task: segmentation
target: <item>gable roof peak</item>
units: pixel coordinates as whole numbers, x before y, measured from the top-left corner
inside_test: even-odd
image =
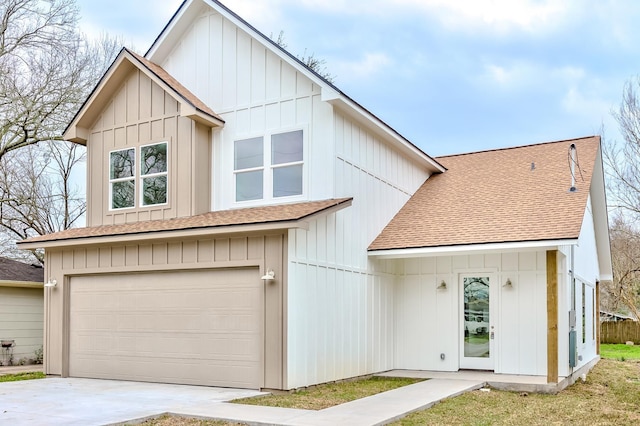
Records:
[[[218,0],[185,0],[171,18],[146,53],[145,57],[157,63],[161,63],[170,53],[182,34],[188,30],[193,22],[206,6],[210,7],[261,43],[283,60],[291,64],[294,68],[317,84],[321,88],[322,100],[342,108],[350,113],[357,119],[365,123],[396,146],[402,152],[409,156],[422,162],[426,169],[434,173],[444,172],[445,168],[436,160],[381,119],[340,90],[337,86],[322,76],[305,64],[298,58],[261,32]]]
[[[76,114],[63,133],[63,138],[75,143],[86,144],[89,132],[89,128],[93,123],[106,103],[111,98],[118,88],[134,69],[138,69],[177,101],[180,105],[180,115],[213,127],[220,127],[224,126],[224,120],[213,111],[197,97],[161,67],[149,60],[128,49],[124,46]]]

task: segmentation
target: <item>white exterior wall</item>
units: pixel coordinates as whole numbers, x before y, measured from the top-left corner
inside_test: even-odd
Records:
[[[395,151],[378,138],[350,119],[345,118],[328,103],[321,100],[321,88],[257,40],[214,11],[205,10],[181,37],[179,42],[160,65],[224,119],[225,127],[213,134],[212,210],[217,210],[273,203],[354,197],[353,206],[311,222],[309,230],[292,230],[289,234],[289,258],[287,308],[288,387],[292,388],[385,370],[393,367],[393,275],[386,268],[390,263],[369,261],[366,248],[428,176],[428,172]],[[234,202],[233,144],[235,140],[298,129],[304,131],[304,192],[303,196],[238,203]]]
[[[572,310],[572,297],[575,296],[576,325],[577,337],[577,353],[579,357],[575,368],[579,368],[594,359],[597,355],[597,333],[595,327],[599,326],[599,314],[598,309],[595,305],[595,291],[596,283],[600,275],[591,200],[590,196],[587,201],[587,207],[585,212],[578,243],[574,248],[574,267],[575,279],[574,292],[572,293],[570,273],[571,267],[571,246],[562,247],[562,251],[566,257],[566,281],[565,292],[561,296],[565,311],[560,313],[560,318],[568,317],[568,312]],[[559,375],[566,376],[571,373],[568,363],[568,335],[570,328],[567,320],[565,326],[560,328],[560,351],[566,351],[565,358],[561,354],[559,366]],[[582,287],[583,282],[585,286],[584,316],[583,310]],[[585,319],[584,328],[585,332],[583,337],[583,318]]]
[[[254,39],[236,25],[211,9],[201,14],[161,65],[173,76],[225,120],[224,129],[213,133],[212,211],[274,203],[327,199],[333,197],[333,181],[332,106],[320,100],[322,89],[268,49],[261,40]],[[304,192],[302,196],[261,200],[239,203],[235,202],[233,166],[233,145],[236,140],[301,129],[304,134]]]
[[[390,261],[373,261],[368,259],[367,247],[427,177],[428,173],[392,150],[381,140],[353,121],[336,112],[334,117],[335,141],[335,186],[334,193],[336,197],[353,197],[353,206],[311,222],[309,230],[291,230],[289,236],[289,257],[288,386],[292,388],[387,370],[394,367],[394,263]]]
[[[492,297],[496,297],[495,310],[491,312],[495,326],[496,341],[494,351],[495,373],[530,375],[547,375],[546,352],[547,348],[546,303],[546,251],[528,251],[524,252],[433,257],[397,260],[398,274],[395,298],[396,368],[447,371],[457,371],[459,367],[459,353],[461,349],[460,323],[462,316],[460,309],[459,273],[494,273],[497,280]],[[447,290],[435,289],[443,279],[447,284]],[[507,278],[512,281],[512,288],[502,287]],[[440,353],[445,354],[445,361],[440,359]]]

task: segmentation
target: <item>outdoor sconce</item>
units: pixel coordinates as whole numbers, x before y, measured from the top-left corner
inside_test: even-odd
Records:
[[[447,285],[445,281],[443,279],[440,284],[437,288],[438,290],[442,290],[447,289]]]
[[[57,285],[57,280],[53,279],[49,279],[44,285],[44,287],[49,287],[49,288],[58,286]]]
[[[512,282],[508,277],[504,285],[503,286],[503,287],[508,288],[513,288]]]
[[[270,282],[275,280],[275,274],[273,270],[269,269],[267,273],[263,276],[261,278],[265,283]]]

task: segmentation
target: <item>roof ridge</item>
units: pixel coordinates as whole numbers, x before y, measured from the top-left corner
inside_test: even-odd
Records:
[[[471,155],[493,152],[512,150],[525,148],[546,145],[563,143],[582,140],[595,138],[599,138],[601,135],[592,135],[588,136],[567,139],[535,143],[524,145],[513,146],[500,148],[496,148],[462,153],[439,156],[435,157],[437,159],[441,159]]]

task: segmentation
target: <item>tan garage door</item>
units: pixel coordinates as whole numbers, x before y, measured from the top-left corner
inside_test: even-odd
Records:
[[[70,342],[69,375],[73,377],[103,378],[258,389],[261,385],[262,359],[262,284],[257,269],[232,269],[234,270],[197,271],[73,277],[70,283]]]

